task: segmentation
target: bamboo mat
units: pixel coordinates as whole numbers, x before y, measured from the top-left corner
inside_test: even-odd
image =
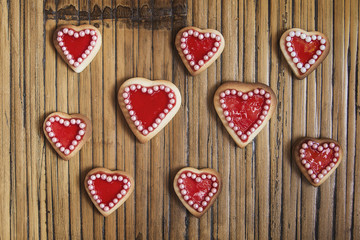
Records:
[[[0,185],[0,239],[190,239],[360,239],[360,107],[359,64],[360,54],[359,15],[360,5],[358,0],[279,1],[161,0],[64,0],[52,1],[0,0],[0,125],[1,180]],[[124,80],[138,75],[150,79],[167,79],[179,87],[183,100],[180,110],[166,128],[147,144],[138,143],[126,123],[116,101],[117,90]],[[278,106],[270,122],[246,149],[238,148],[217,117],[212,102],[214,92],[221,83],[230,80],[249,82],[260,82],[270,85],[278,97]],[[291,144],[301,136],[328,137],[338,140],[344,149],[345,157],[338,169],[321,187],[313,188],[301,174],[291,156]],[[307,78],[299,81],[293,78],[289,67],[280,53],[278,42],[282,32],[291,27],[322,31],[330,38],[331,49],[327,59]],[[184,166],[216,168],[223,176],[223,189],[213,207],[199,220],[189,214],[177,198],[172,187],[173,178],[178,170]],[[187,25],[220,30],[226,41],[225,50],[219,59],[198,77],[190,77],[176,52],[173,42],[177,31]],[[134,176],[136,184],[135,191],[123,206],[106,219],[99,214],[86,194],[82,183],[88,170],[99,166],[127,171]],[[93,23],[102,32],[103,45],[93,62],[80,74],[74,73],[56,53],[52,43],[52,35],[57,25]],[[46,115],[55,111],[84,114],[93,121],[93,137],[72,160],[62,161],[44,138],[41,126]]]

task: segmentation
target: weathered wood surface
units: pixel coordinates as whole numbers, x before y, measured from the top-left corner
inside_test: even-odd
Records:
[[[0,239],[81,239],[185,239],[269,239],[360,239],[360,135],[360,104],[359,67],[360,52],[359,15],[360,5],[358,0],[231,1],[163,0],[118,1],[104,0],[12,1],[0,0],[0,99],[1,129],[0,151],[2,160],[0,188]],[[134,76],[170,80],[179,87],[183,98],[182,108],[165,129],[146,145],[138,143],[124,120],[116,100],[117,90],[123,81]],[[238,148],[219,120],[212,105],[213,94],[220,83],[229,80],[268,83],[278,96],[277,111],[268,125],[246,149]],[[345,154],[344,160],[333,176],[320,187],[314,188],[301,175],[291,157],[291,144],[298,138],[305,135],[313,137],[328,137],[336,139],[342,144]],[[278,47],[278,41],[282,33],[291,26],[326,33],[331,42],[331,51],[321,66],[305,80],[295,80]],[[172,188],[173,176],[183,166],[216,168],[223,176],[223,190],[214,206],[199,220],[191,216],[180,203]],[[222,32],[226,41],[226,47],[220,58],[204,73],[196,77],[190,77],[177,54],[173,43],[176,32],[186,25],[216,29]],[[134,176],[136,183],[135,191],[128,201],[113,214],[105,219],[94,208],[83,187],[84,177],[91,168],[100,166],[127,171]],[[57,25],[89,23],[99,28],[103,36],[103,46],[94,60],[81,74],[73,73],[55,52],[51,37]],[[84,114],[93,121],[93,139],[86,144],[78,155],[69,161],[62,161],[46,141],[41,128],[45,115],[55,111]]]

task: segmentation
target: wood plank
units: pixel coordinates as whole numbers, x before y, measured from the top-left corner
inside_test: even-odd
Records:
[[[44,98],[43,59],[44,40],[43,35],[44,30],[43,19],[43,3],[39,2],[30,5],[26,0],[24,3],[25,22],[24,27],[24,63],[26,67],[24,72],[25,88],[25,114],[26,118],[25,122],[27,161],[26,169],[27,169],[27,189],[28,218],[32,220],[28,222],[28,238],[35,239],[39,237],[39,230],[40,216],[43,217],[42,222],[44,224],[44,211],[40,213],[39,205],[40,197],[38,190],[42,186],[44,190],[45,179],[40,176],[44,173],[45,165],[45,157],[43,149],[38,147],[43,145],[42,133],[39,129],[39,121],[44,115]],[[36,29],[32,28],[35,24],[40,26]],[[41,195],[43,201],[45,195]],[[31,15],[35,13],[35,17]]]
[[[134,50],[132,47],[134,42],[134,34],[137,29],[134,29],[128,19],[119,19],[117,22],[117,62],[116,71],[117,75],[116,92],[124,81],[134,76],[135,63],[134,60]],[[121,111],[116,102],[117,110],[117,169],[123,169],[131,174],[135,178],[135,138],[128,126]],[[121,239],[135,239],[136,234],[135,225],[135,193],[133,193],[123,206],[125,207],[118,210],[118,237]],[[117,8],[130,8],[134,6],[134,1],[124,1],[117,6]]]
[[[0,24],[0,46],[2,46],[2,50],[0,53],[0,65],[2,70],[0,73],[0,78],[2,81],[0,85],[0,96],[1,102],[0,106],[1,120],[1,141],[0,152],[3,166],[0,171],[0,176],[4,179],[0,183],[0,193],[2,197],[0,199],[0,215],[3,219],[7,219],[7,221],[2,221],[0,225],[0,230],[4,239],[9,239],[11,236],[11,227],[14,227],[11,212],[11,199],[12,195],[11,191],[12,187],[11,181],[12,179],[11,172],[12,174],[11,153],[11,144],[9,140],[13,136],[11,135],[12,129],[12,113],[11,104],[12,97],[11,95],[12,91],[11,61],[8,60],[11,59],[10,53],[11,51],[11,30],[9,20],[9,6],[6,0],[0,0],[0,20],[2,24]]]
[[[22,167],[27,165],[26,151],[25,112],[26,101],[24,97],[26,89],[24,78],[24,68],[25,68],[23,59],[24,49],[23,41],[24,35],[24,19],[20,17],[20,13],[24,13],[24,2],[18,1],[14,2],[10,2],[9,9],[9,24],[11,33],[10,36],[10,48],[11,56],[10,61],[11,67],[10,71],[11,77],[11,101],[11,114],[10,121],[15,124],[11,125],[11,160],[11,199],[13,199],[10,209],[11,219],[11,237],[24,239],[27,235],[28,225],[27,221],[28,213],[27,201],[28,197],[26,189],[27,182],[26,175],[26,167]]]
[[[322,88],[321,97],[321,127],[320,131],[321,137],[334,137],[332,134],[333,131],[331,126],[332,124],[333,82],[333,74],[331,70],[333,69],[333,53],[331,50],[329,54],[317,72],[317,77],[322,79],[321,88]],[[327,231],[322,228],[330,226],[333,228],[333,216],[334,212],[328,210],[334,208],[334,202],[326,199],[334,199],[335,183],[335,176],[332,176],[322,187],[319,192],[320,202],[320,207],[317,218],[319,229],[317,236],[323,236],[325,239],[333,236],[333,232]],[[333,29],[331,21],[333,17],[333,7],[330,1],[320,1],[318,7],[318,30],[326,34],[331,39],[333,39]],[[331,48],[335,47],[333,41],[330,39]]]

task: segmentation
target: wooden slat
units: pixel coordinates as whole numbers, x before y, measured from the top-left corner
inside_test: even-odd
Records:
[[[26,189],[27,182],[26,175],[27,177],[25,165],[27,165],[26,150],[26,135],[25,108],[26,104],[25,93],[26,89],[24,71],[24,58],[23,60],[24,48],[23,42],[24,34],[24,19],[20,17],[20,13],[24,14],[24,3],[16,1],[9,4],[9,24],[11,32],[10,37],[10,51],[11,55],[10,60],[11,67],[10,71],[11,77],[11,114],[10,121],[12,122],[11,127],[10,139],[11,151],[11,174],[10,178],[11,184],[11,198],[8,200],[13,199],[10,209],[11,219],[11,231],[10,235],[14,238],[26,238],[28,231],[28,224],[27,220],[28,214],[28,205],[27,207],[28,195]]]
[[[10,199],[12,199],[12,192],[11,194],[12,184],[11,182],[12,178],[12,164],[11,162],[13,158],[10,153],[12,148],[10,142],[13,124],[12,119],[12,108],[11,110],[12,102],[12,86],[11,79],[12,81],[10,56],[11,48],[11,35],[12,29],[10,28],[9,15],[9,6],[7,0],[0,0],[0,20],[2,24],[0,24],[0,46],[2,46],[0,53],[0,64],[1,68],[0,77],[1,81],[0,88],[0,96],[1,102],[0,106],[1,122],[1,141],[0,152],[3,166],[0,171],[0,176],[4,179],[0,183],[0,193],[2,197],[0,199],[0,215],[3,219],[7,219],[7,221],[2,221],[0,225],[0,231],[4,237],[11,237],[11,227],[14,227],[13,217],[10,210],[12,206]]]

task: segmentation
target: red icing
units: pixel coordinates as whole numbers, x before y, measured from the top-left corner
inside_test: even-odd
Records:
[[[57,32],[57,40],[60,47],[67,59],[69,63],[75,67],[79,67],[91,52],[95,46],[90,43],[93,42],[97,42],[98,37],[96,33],[93,29],[85,29],[78,32],[73,29],[63,28]],[[73,30],[73,34],[70,37],[69,32]],[[74,36],[78,33],[78,37]],[[70,60],[68,57],[71,55]]]
[[[301,148],[299,153],[301,161],[307,170],[311,170],[314,172],[309,175],[315,174],[317,176],[325,169],[324,175],[329,171],[328,167],[332,168],[336,163],[339,159],[339,150],[340,150],[338,145],[333,143],[324,143],[320,144],[312,141],[307,141],[309,142],[304,141]],[[320,146],[322,149],[318,150]],[[306,166],[307,163],[310,166]]]
[[[70,153],[76,149],[76,148],[82,140],[84,135],[83,136],[79,135],[82,138],[79,140],[77,140],[75,138],[79,131],[83,129],[86,133],[86,126],[82,129],[79,126],[79,124],[71,124],[68,126],[63,125],[65,124],[61,124],[57,121],[51,122],[51,131],[55,134],[54,138],[55,136],[61,144],[61,147],[64,147],[70,151]],[[77,141],[78,143],[74,148],[73,150],[69,149],[69,146],[73,144],[72,143],[73,139]],[[62,119],[66,120],[70,122],[72,118],[64,118],[57,115],[54,115],[50,117],[53,117],[53,118],[60,117],[58,118]],[[47,120],[49,122],[50,116]],[[81,123],[85,123],[82,121],[81,119]],[[49,132],[47,132],[47,133],[49,137]]]
[[[99,198],[101,202],[110,208],[109,203],[113,201],[122,190],[126,190],[126,194],[130,188],[126,189],[123,188],[125,184],[123,181],[113,180],[109,183],[106,179],[104,180],[101,178],[97,178],[94,180],[92,180],[92,184],[94,187],[95,192],[96,190],[96,194]],[[127,179],[130,183],[130,180],[125,176],[117,174],[107,174],[102,172],[98,172],[91,175],[102,174],[106,174],[107,178],[108,177],[118,176],[116,177],[122,176],[124,180],[125,179]],[[116,203],[113,204],[116,205]],[[123,195],[122,198],[124,197]]]
[[[88,48],[89,45],[90,47],[90,43],[92,40],[92,36],[89,34],[85,34],[85,36],[83,37],[79,36],[78,38],[75,38],[74,35],[70,36],[68,34],[64,34],[63,37],[64,46],[65,46],[71,55],[72,55],[74,60],[78,60],[77,59],[83,56],[81,56]]]
[[[306,42],[305,39],[301,39],[300,37],[294,36],[291,41],[290,41],[300,63],[301,62],[304,66],[304,64],[308,63],[311,58],[315,55],[317,50],[320,50],[320,46],[322,45],[319,40],[311,40],[310,42]]]
[[[196,37],[192,35],[188,35],[187,37],[182,36],[182,39],[185,39],[184,43],[186,44],[186,48],[182,48],[182,51],[186,50],[190,51],[188,53],[193,58],[189,59],[185,59],[190,63],[192,61],[196,62],[195,63],[192,67],[192,69],[196,71],[195,66],[196,65],[197,65],[201,68],[202,66],[198,64],[200,60],[204,60],[204,64],[210,60],[213,56],[206,55],[210,52],[214,53],[215,55],[217,51],[213,51],[214,46],[218,51],[218,49],[222,43],[214,38],[211,37],[211,32],[209,37],[205,37],[205,33],[199,33],[199,35],[201,34],[204,36],[203,39],[199,39],[199,37]],[[215,45],[216,41],[217,43],[218,41],[219,45],[217,48]],[[208,56],[208,58],[204,59],[205,56]],[[196,29],[192,31],[196,32]],[[215,35],[218,36],[220,35]]]
[[[231,121],[227,122],[233,122],[234,126],[238,128],[235,132],[241,131],[244,135],[258,122],[260,116],[264,110],[264,106],[266,105],[266,99],[264,95],[256,94],[250,97],[245,101],[242,96],[235,95],[229,94],[231,95],[227,95],[223,98],[221,98],[225,100],[224,104],[227,106],[222,111],[228,111],[228,117],[231,117]],[[247,142],[247,138],[245,139],[240,139],[244,142]],[[247,95],[248,93],[242,93]]]
[[[129,90],[127,99],[129,100],[129,104],[132,106],[131,110],[133,110],[137,119],[140,123],[140,126],[144,127],[144,129],[148,129],[155,121],[161,113],[168,115],[163,111],[168,108],[169,112],[176,104],[176,97],[174,93],[170,88],[169,92],[165,92],[165,86],[163,90],[158,85],[159,89],[155,92],[154,87],[149,87],[145,89],[152,89],[153,93],[149,94],[148,92],[143,93],[141,89]],[[173,98],[175,101],[172,105],[173,106],[170,110],[168,105],[170,104],[170,99],[169,94],[173,94]]]
[[[189,171],[185,171],[180,174],[180,175],[189,173],[194,174],[202,180],[199,182],[196,181],[196,177],[194,180],[192,177],[186,177],[185,179],[180,177],[183,181],[182,184],[178,182],[178,186],[180,189],[180,185],[184,184],[184,190],[188,191],[187,192],[186,195],[189,196],[189,199],[185,201],[189,202],[190,200],[193,201],[192,207],[196,204],[204,209],[209,205],[208,201],[206,206],[202,205],[203,201],[205,201],[205,199],[208,195],[210,198],[210,202],[213,197],[214,196],[210,197],[209,194],[214,187],[217,191],[212,195],[214,195],[218,192],[219,188],[219,182],[217,178],[215,182],[210,179],[206,178],[204,179],[200,177],[205,174],[207,176],[209,175],[205,173],[203,173],[197,174],[193,172]],[[213,183],[217,183],[216,187],[213,186]],[[212,175],[210,176],[215,177],[217,176]]]
[[[77,136],[80,129],[81,130],[78,124],[74,124],[74,125],[71,124],[67,127],[62,124],[61,124],[58,122],[53,122],[51,126],[53,132],[55,133],[55,137],[58,138],[59,142],[61,143],[63,147],[68,148],[71,144],[71,143],[75,138],[76,134]]]
[[[184,39],[186,39],[187,49],[189,50],[189,54],[193,56],[192,60],[194,60],[197,64],[199,60],[204,60],[204,62],[205,62],[209,61],[203,59],[206,54],[211,51],[214,46],[214,44],[216,40],[210,37],[209,38],[205,38],[205,36],[201,41],[198,37],[190,36],[186,38]]]
[[[308,163],[310,163],[310,168],[308,169],[312,169],[316,175],[317,175],[331,163],[333,158],[334,158],[334,150],[330,148],[323,149],[321,152],[316,149],[314,149],[310,147],[305,150],[305,156],[303,159],[307,160]]]

